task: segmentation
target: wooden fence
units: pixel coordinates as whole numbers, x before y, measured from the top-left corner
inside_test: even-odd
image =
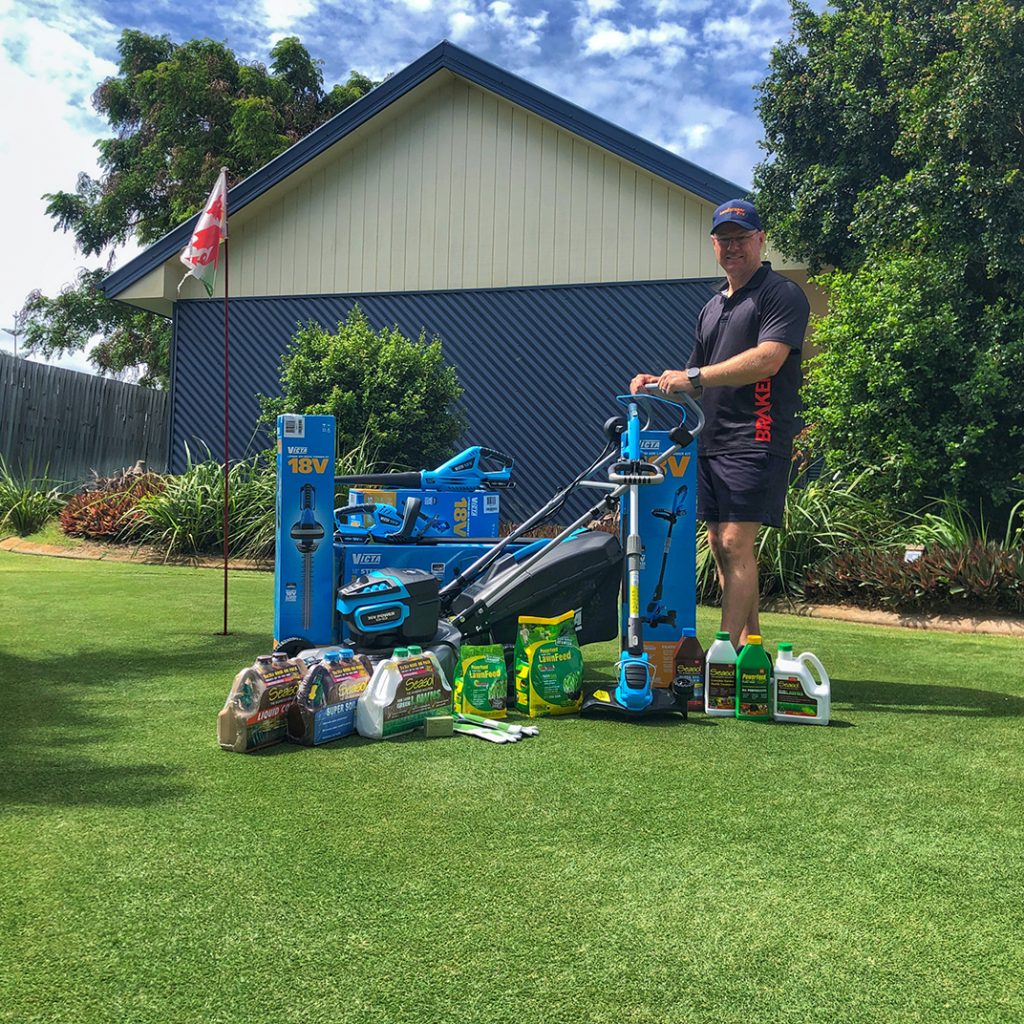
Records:
[[[165,471],[167,463],[169,393],[88,374],[8,356],[0,356],[0,453],[13,475],[41,477],[76,485],[88,478],[92,469],[105,476],[144,459],[147,469]]]

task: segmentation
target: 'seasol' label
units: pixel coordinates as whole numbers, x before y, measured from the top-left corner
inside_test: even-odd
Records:
[[[430,658],[423,656],[403,660],[398,666],[400,678],[393,700],[383,711],[383,735],[387,736],[410,730],[421,724],[428,715],[451,710],[452,694],[436,671]]]
[[[776,678],[776,690],[777,710],[787,714],[814,717],[818,714],[818,705],[816,700],[805,693],[798,676],[783,675]]]
[[[708,707],[712,709],[734,711],[736,704],[736,668],[735,663],[720,663],[710,662],[708,672]]]

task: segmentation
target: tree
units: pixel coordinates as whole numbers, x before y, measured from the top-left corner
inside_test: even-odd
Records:
[[[857,469],[874,464],[876,494],[910,506],[940,494],[982,504],[987,513],[1005,514],[1024,478],[1008,451],[1019,451],[1024,437],[1024,395],[1012,384],[1024,371],[1024,322],[1018,298],[1024,287],[1024,76],[1024,12],[1010,0],[838,0],[819,15],[800,2],[793,2],[794,36],[773,51],[769,75],[759,89],[767,159],[754,170],[758,204],[778,246],[814,269],[835,268],[820,279],[829,292],[830,310],[813,335],[823,354],[809,362],[805,396],[811,437],[833,468]]]
[[[96,256],[133,238],[145,246],[161,237],[200,209],[221,166],[228,166],[232,182],[244,178],[368,91],[375,83],[354,71],[346,84],[324,92],[320,61],[313,60],[296,37],[283,38],[271,49],[272,66],[241,63],[225,45],[204,38],[180,44],[129,29],[120,36],[118,73],[101,83],[93,96],[94,108],[108,120],[114,135],[98,141],[101,178],[80,174],[74,191],[46,194],[47,211],[61,230],[73,232],[78,249],[87,256]],[[90,357],[104,373],[142,364],[146,379],[158,383],[168,376],[166,331],[152,315],[128,313],[95,291],[104,273],[89,269],[55,300],[33,292],[26,306],[33,346],[46,354],[82,348],[97,324],[108,334]]]
[[[444,364],[439,337],[427,342],[424,331],[414,342],[394,327],[375,332],[359,307],[355,305],[333,335],[313,321],[298,331],[281,362],[282,397],[261,396],[262,421],[272,427],[281,413],[328,414],[336,418],[336,444],[340,455],[359,450],[383,466],[413,469],[430,468],[449,457],[466,424],[456,403],[463,392],[454,369]]]

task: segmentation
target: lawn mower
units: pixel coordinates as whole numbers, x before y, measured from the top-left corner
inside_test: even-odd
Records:
[[[437,603],[438,641],[450,647],[454,636],[464,643],[502,643],[508,650],[514,643],[520,614],[553,617],[577,609],[576,632],[580,645],[610,640],[620,635],[618,599],[623,586],[623,548],[616,534],[585,528],[603,515],[617,509],[623,496],[628,495],[629,523],[625,562],[630,615],[615,689],[595,692],[584,699],[583,712],[614,711],[632,716],[669,711],[686,712],[687,695],[653,688],[643,644],[638,587],[643,547],[638,531],[637,488],[663,479],[661,466],[692,441],[704,424],[700,408],[685,395],[673,401],[651,394],[617,396],[627,413],[609,418],[604,425],[606,445],[596,459],[515,530],[494,544],[443,588],[427,572],[411,576],[385,566],[339,590],[337,607],[341,615],[340,637],[358,636],[360,649],[382,650],[399,642],[428,643],[425,611]],[[603,490],[599,501],[554,537],[513,546],[539,525],[552,519],[581,486]],[[667,433],[672,445],[651,463],[640,456],[640,433],[657,410],[670,410],[675,424]],[[606,480],[589,479],[602,471]]]

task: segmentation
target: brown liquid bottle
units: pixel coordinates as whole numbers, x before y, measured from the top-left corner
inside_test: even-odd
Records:
[[[704,686],[705,652],[696,635],[695,629],[684,627],[682,636],[675,650],[673,657],[674,680],[685,685],[692,685],[692,693],[688,701],[688,711],[704,711]]]

